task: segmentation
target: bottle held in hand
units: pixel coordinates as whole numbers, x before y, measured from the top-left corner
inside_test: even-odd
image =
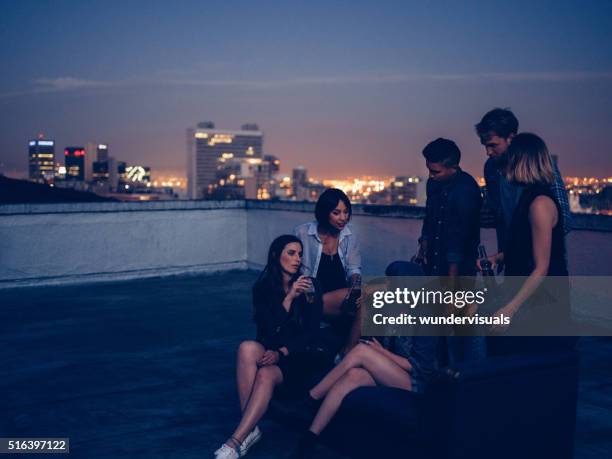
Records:
[[[479,253],[480,265],[482,269],[481,272],[483,276],[495,276],[491,263],[488,259],[485,247],[481,244],[478,249]]]
[[[357,301],[361,296],[361,276],[356,276],[352,281],[349,293],[343,302],[341,306],[341,310],[342,312],[350,315],[354,315],[357,308]]]
[[[311,277],[307,277],[310,283],[310,287],[304,292],[307,303],[314,303],[316,293],[313,280],[315,279]]]
[[[304,266],[302,266],[301,272],[304,277],[309,281],[310,287],[304,293],[307,303],[314,303],[316,294],[314,283],[314,277],[313,277],[310,269]]]

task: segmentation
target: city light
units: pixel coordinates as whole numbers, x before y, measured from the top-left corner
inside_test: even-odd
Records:
[[[232,135],[222,134],[215,134],[208,142],[208,146],[213,146],[217,144],[223,143],[228,144],[233,142],[233,137]]]

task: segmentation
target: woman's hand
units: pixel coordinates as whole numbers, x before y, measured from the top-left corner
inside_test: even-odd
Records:
[[[292,299],[297,297],[307,290],[312,289],[312,283],[311,279],[307,276],[302,275],[293,283],[288,294]]]
[[[504,260],[504,252],[500,252],[496,254],[489,257],[487,257],[487,259],[491,264],[491,269],[494,271],[498,265],[499,264]],[[483,269],[480,262],[481,261],[479,258],[476,262],[477,267],[479,271],[483,271]]]
[[[503,333],[511,326],[512,320],[518,309],[510,304],[508,304],[495,312],[492,318],[498,318],[500,322],[498,325],[492,325],[490,329],[496,333]],[[502,316],[507,317],[510,319],[507,324],[505,324]]]
[[[409,360],[394,353],[383,347],[381,343],[375,338],[371,336],[371,339],[366,341],[362,341],[363,343],[368,345],[378,352],[382,354],[402,368],[407,371],[412,371],[412,366],[409,361]]]
[[[262,357],[257,361],[257,365],[260,367],[273,365],[279,362],[279,351],[270,350],[266,350]]]
[[[384,353],[384,348],[382,345],[376,338],[372,337],[370,341],[369,339],[369,345],[374,349],[379,352]]]

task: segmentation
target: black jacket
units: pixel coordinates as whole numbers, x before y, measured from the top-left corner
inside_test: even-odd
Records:
[[[282,304],[284,296],[270,288],[267,282],[260,280],[253,286],[253,295],[254,317],[257,328],[257,335],[256,340],[262,344],[266,349],[275,350],[285,346],[291,354],[298,353],[304,351],[306,347],[314,341],[318,333],[322,316],[322,298],[319,289],[315,283],[316,292],[314,303],[308,303],[304,294],[299,295],[292,303],[289,311],[286,311]]]

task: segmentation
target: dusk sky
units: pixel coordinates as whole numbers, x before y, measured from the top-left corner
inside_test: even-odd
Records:
[[[234,129],[247,122],[256,122],[265,133],[264,151],[280,157],[283,173],[303,164],[314,177],[425,174],[420,152],[425,144],[439,136],[455,140],[463,152],[463,168],[480,176],[485,155],[472,127],[489,108],[510,107],[519,118],[521,130],[539,133],[558,157],[563,175],[612,176],[612,1],[453,2],[317,1],[62,1],[4,0],[0,5],[0,173],[27,176],[27,142],[41,132],[55,140],[58,158],[65,146],[95,142],[108,143],[112,156],[132,164],[150,165],[154,172],[185,173],[185,128],[210,119],[220,128]]]

